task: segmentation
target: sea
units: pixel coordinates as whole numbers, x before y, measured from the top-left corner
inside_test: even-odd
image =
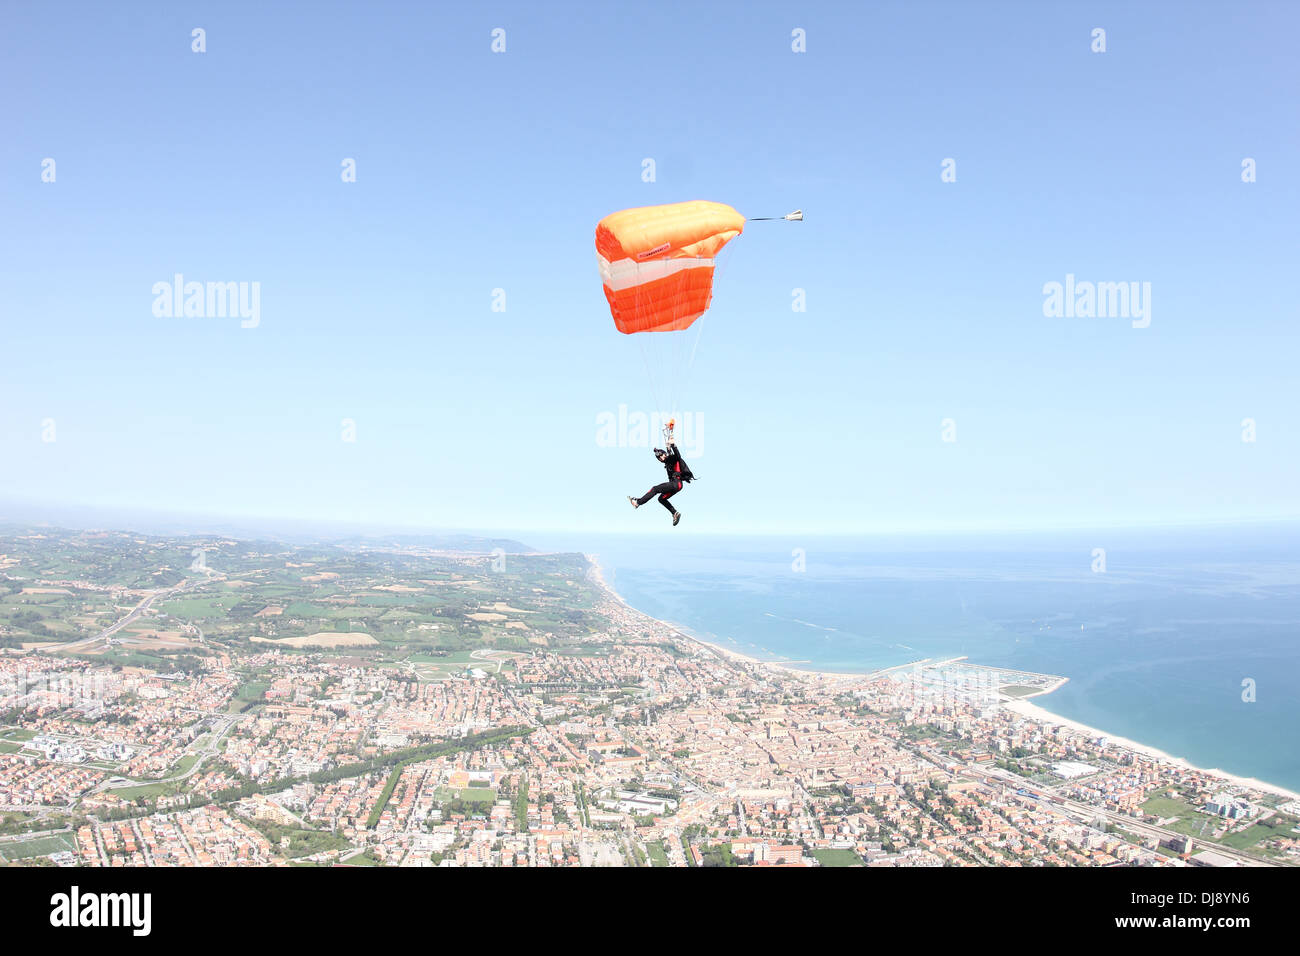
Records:
[[[1189,762],[1300,791],[1300,523],[1228,527],[1090,530],[1037,534],[984,534],[815,538],[684,535],[527,535],[524,540],[545,550],[575,550],[596,554],[609,583],[630,605],[705,641],[757,658],[823,671],[866,673],[919,660],[966,656],[970,662],[1068,677],[1062,688],[1032,700],[1045,710],[1164,751]]]

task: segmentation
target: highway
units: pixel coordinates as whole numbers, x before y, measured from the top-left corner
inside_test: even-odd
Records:
[[[39,648],[40,653],[67,650],[89,646],[98,641],[105,640],[138,618],[151,607],[154,601],[161,597],[169,597],[186,589],[191,586],[190,582],[184,581],[176,586],[168,589],[152,592],[138,603],[129,613],[112,625],[98,634],[93,636],[59,644],[43,646]]]

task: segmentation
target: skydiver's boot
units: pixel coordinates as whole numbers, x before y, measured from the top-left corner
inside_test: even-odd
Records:
[[[682,514],[680,511],[674,511],[672,521],[673,526],[676,526],[679,522],[681,518]]]
[[[640,504],[638,499],[633,496],[628,496],[628,500],[632,505],[634,509],[639,508]]]

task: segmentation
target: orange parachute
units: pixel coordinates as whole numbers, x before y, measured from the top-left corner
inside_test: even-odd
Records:
[[[629,209],[609,215],[599,222],[595,234],[600,274],[616,327],[625,334],[682,330],[690,326],[708,309],[712,296],[715,258],[720,249],[743,231],[746,220],[733,207],[720,203],[701,200]]]
[[[747,222],[776,220],[803,221],[800,209],[782,217],[756,217],[747,220],[728,204],[699,200],[630,209],[608,215],[597,224],[595,239],[602,284],[616,328],[636,343],[644,363],[655,411],[670,419],[682,411],[703,323],[696,322],[711,306],[716,263],[727,260],[723,248],[743,232]],[[633,333],[668,333],[661,336]],[[694,325],[694,333],[682,332]]]

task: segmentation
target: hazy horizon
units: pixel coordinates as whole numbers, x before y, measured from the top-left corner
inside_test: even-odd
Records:
[[[510,537],[529,547],[539,548],[538,541],[597,542],[601,539],[640,538],[674,547],[689,547],[690,538],[714,540],[904,541],[914,544],[950,541],[967,542],[1006,539],[1044,540],[1059,536],[1122,534],[1153,535],[1271,531],[1300,534],[1300,517],[1189,522],[1139,523],[1124,525],[1061,525],[1050,528],[968,528],[905,530],[806,531],[796,534],[768,531],[736,532],[728,531],[676,533],[682,529],[655,527],[628,530],[578,531],[562,528],[491,527],[350,522],[345,520],[186,512],[133,508],[101,508],[73,505],[48,505],[0,499],[0,525],[44,526],[66,530],[113,530],[165,536],[228,534],[234,537],[283,534],[307,537],[378,537],[440,535],[478,537]]]

